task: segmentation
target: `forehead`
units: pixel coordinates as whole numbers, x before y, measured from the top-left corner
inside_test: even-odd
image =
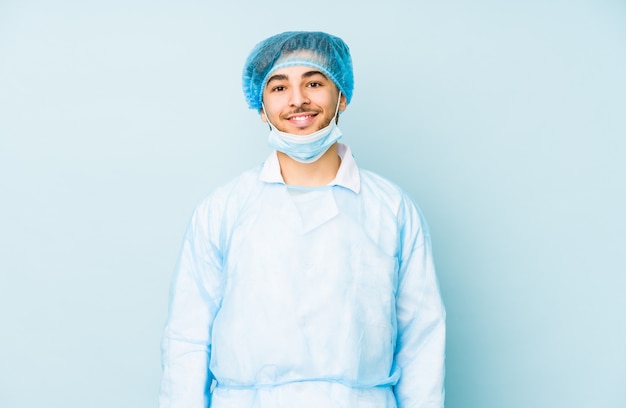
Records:
[[[317,68],[309,66],[301,65],[296,65],[294,66],[288,66],[280,68],[272,72],[267,79],[267,83],[274,80],[296,80],[305,79],[316,76],[319,76],[323,78],[328,79],[326,75]]]

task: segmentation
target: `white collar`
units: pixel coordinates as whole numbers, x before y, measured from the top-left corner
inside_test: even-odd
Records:
[[[332,186],[339,186],[347,188],[356,193],[360,192],[360,180],[358,168],[349,146],[341,143],[337,143],[338,148],[337,151],[341,161],[340,166],[334,179],[327,185]],[[259,175],[259,180],[264,182],[285,184],[281,174],[278,156],[274,150],[265,161]]]

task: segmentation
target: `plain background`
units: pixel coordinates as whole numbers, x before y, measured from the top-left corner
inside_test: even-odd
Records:
[[[160,1],[0,1],[0,406],[4,408],[58,407],[67,408],[146,408],[156,406],[160,377],[160,336],[166,318],[169,283],[186,223],[195,205],[214,187],[262,161],[268,153],[266,125],[245,106],[240,85],[241,68],[250,49],[263,38],[285,30],[324,30],[343,37],[352,49],[356,82],[353,102],[342,116],[341,127],[360,165],[396,181],[416,199],[429,222],[441,286],[448,313],[447,408],[616,408],[626,406],[626,249],[626,3],[617,0],[527,1],[318,1],[314,2]]]

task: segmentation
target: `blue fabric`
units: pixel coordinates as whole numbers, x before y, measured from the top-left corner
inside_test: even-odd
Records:
[[[242,407],[247,408],[302,407],[443,408],[445,314],[434,270],[428,229],[417,207],[401,189],[376,174],[360,169],[360,192],[337,186],[306,189],[259,181],[260,166],[217,189],[196,208],[186,234],[172,288],[169,317],[163,339],[163,376],[160,408]]]
[[[253,48],[245,63],[242,78],[243,92],[250,109],[262,110],[262,94],[266,83],[272,72],[284,67],[298,65],[310,66],[318,69],[333,81],[338,88],[346,97],[348,104],[351,100],[354,86],[352,62],[348,46],[339,38],[323,32],[310,32],[296,31],[281,33],[262,41]]]

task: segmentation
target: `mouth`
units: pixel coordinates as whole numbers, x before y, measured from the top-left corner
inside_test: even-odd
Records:
[[[317,113],[308,112],[306,113],[301,113],[289,115],[287,118],[289,122],[296,126],[301,127],[307,126],[314,120],[317,115]]]

